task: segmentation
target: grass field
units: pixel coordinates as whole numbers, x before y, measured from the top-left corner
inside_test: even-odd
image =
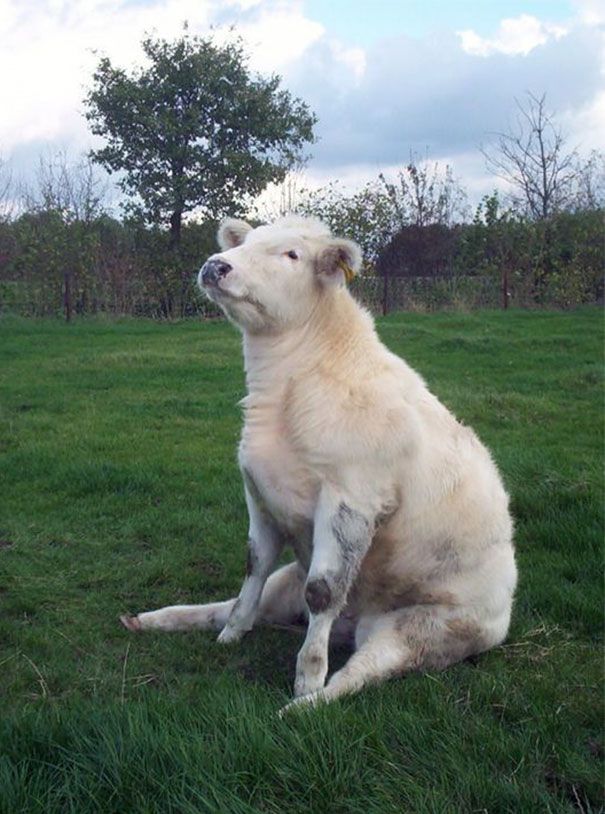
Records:
[[[0,813],[104,812],[337,813],[595,812],[602,810],[602,719],[602,314],[589,309],[570,313],[396,314],[378,323],[384,342],[418,368],[440,398],[490,445],[511,493],[521,578],[510,637],[505,646],[443,672],[397,680],[313,712],[278,719],[274,713],[289,698],[299,637],[291,632],[259,628],[235,649],[223,649],[206,633],[130,635],[116,623],[119,612],[228,597],[238,590],[245,562],[246,514],[235,455],[244,385],[238,335],[226,323],[75,322],[0,319]],[[335,652],[333,666],[346,656]]]

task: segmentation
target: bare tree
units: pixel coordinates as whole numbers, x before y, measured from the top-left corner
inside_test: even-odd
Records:
[[[39,253],[45,257],[48,270],[47,278],[51,280],[56,288],[61,288],[65,321],[71,321],[73,309],[80,307],[94,285],[96,270],[98,236],[95,232],[94,223],[105,211],[107,184],[100,176],[91,159],[85,157],[71,162],[66,153],[60,151],[55,153],[48,153],[40,157],[34,185],[21,187],[21,205],[31,219],[40,241]]]
[[[304,162],[299,162],[289,171],[281,182],[269,185],[254,202],[248,212],[248,217],[257,220],[271,222],[277,219],[298,211],[301,200],[307,193],[305,187]]]
[[[423,158],[412,152],[409,161],[405,168],[398,171],[395,181],[388,181],[381,172],[379,179],[391,202],[399,228],[411,225],[422,227],[437,224],[449,227],[458,219],[463,218],[466,213],[466,193],[456,178],[450,165],[440,165],[437,161],[430,165],[427,154]]]
[[[99,172],[90,158],[86,156],[71,162],[64,151],[53,153],[40,156],[34,187],[22,187],[21,194],[25,209],[31,211],[52,211],[58,213],[65,222],[90,223],[104,212],[109,183],[100,177]]]
[[[525,104],[515,99],[518,111],[516,126],[507,132],[496,133],[497,139],[494,145],[481,148],[489,171],[507,181],[513,188],[512,199],[516,206],[525,210],[536,220],[545,219],[568,204],[572,198],[577,174],[577,150],[568,150],[566,137],[556,123],[553,113],[546,108],[546,93],[538,97],[528,92]]]

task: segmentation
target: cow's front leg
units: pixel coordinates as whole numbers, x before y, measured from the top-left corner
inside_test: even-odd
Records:
[[[345,605],[349,590],[359,570],[362,560],[370,545],[373,531],[373,519],[351,499],[333,489],[323,488],[319,499],[314,523],[313,554],[305,588],[305,598],[309,611],[309,623],[305,641],[298,655],[295,685],[295,696],[305,695],[323,688],[328,669],[328,644],[331,627]]]
[[[246,575],[239,594],[226,623],[218,638],[220,643],[230,643],[238,640],[253,627],[257,617],[262,591],[268,577],[273,570],[283,547],[283,539],[269,515],[260,505],[252,490],[246,482],[245,487],[246,502],[249,514],[249,530]]]

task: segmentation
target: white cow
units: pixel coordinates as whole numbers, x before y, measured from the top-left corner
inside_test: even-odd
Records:
[[[200,270],[199,285],[242,331],[248,395],[244,398],[245,420],[238,454],[249,515],[248,569],[238,598],[212,604],[168,607],[121,619],[130,630],[220,628],[219,642],[236,642],[258,621],[289,624],[308,619],[306,638],[297,658],[294,704],[334,699],[370,683],[413,670],[439,669],[503,642],[509,626],[516,574],[508,498],[492,458],[471,429],[459,423],[428,389],[420,376],[379,341],[371,317],[348,292],[344,277],[361,265],[360,249],[352,242],[334,237],[319,220],[292,217],[254,229],[243,221],[227,220],[217,235],[222,251],[212,256]],[[355,650],[345,665],[326,682],[330,634],[350,636]],[[285,545],[293,546],[297,561],[273,571]]]

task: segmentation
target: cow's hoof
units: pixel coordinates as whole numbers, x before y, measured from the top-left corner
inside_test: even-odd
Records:
[[[296,677],[294,687],[294,694],[295,698],[312,695],[324,688],[325,680],[325,671],[322,671],[323,675],[317,676],[312,676],[302,675]]]
[[[137,633],[141,631],[141,624],[138,616],[129,616],[124,614],[120,616],[120,620],[124,627],[131,632]]]
[[[320,704],[328,702],[322,690],[297,697],[292,700],[278,711],[278,717],[281,718],[295,710],[300,711],[304,710],[309,711]]]
[[[225,626],[217,638],[217,642],[221,644],[226,645],[236,643],[241,640],[244,634],[244,631],[240,631],[236,629]]]

